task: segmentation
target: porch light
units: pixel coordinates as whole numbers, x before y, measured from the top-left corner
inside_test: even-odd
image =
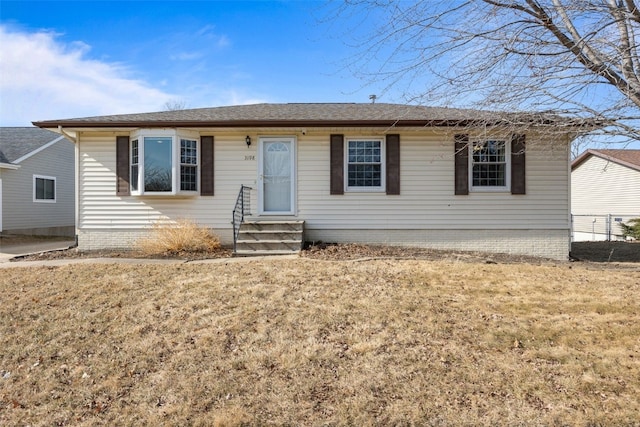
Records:
[[[251,138],[248,134],[245,139],[245,141],[248,148],[251,144]]]

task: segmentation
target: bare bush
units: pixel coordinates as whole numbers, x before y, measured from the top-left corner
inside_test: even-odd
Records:
[[[215,251],[221,247],[219,239],[209,228],[198,225],[190,219],[179,219],[173,222],[157,222],[153,225],[152,230],[149,236],[141,239],[137,243],[137,249],[146,254],[171,254]]]

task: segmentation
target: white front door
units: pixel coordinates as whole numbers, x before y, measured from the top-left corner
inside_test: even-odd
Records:
[[[267,215],[291,215],[295,213],[295,139],[291,137],[278,138],[274,137],[260,138],[259,157],[259,175],[258,180],[260,213]]]

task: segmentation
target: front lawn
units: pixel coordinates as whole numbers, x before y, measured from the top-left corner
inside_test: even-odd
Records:
[[[149,425],[216,426],[257,425],[639,425],[640,419],[640,272],[632,269],[607,270],[567,263],[499,263],[380,259],[376,260],[324,261],[303,258],[295,260],[226,261],[216,264],[81,264],[58,267],[25,267],[0,270],[0,425]]]

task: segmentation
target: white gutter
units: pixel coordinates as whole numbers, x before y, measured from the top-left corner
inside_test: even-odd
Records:
[[[74,185],[75,191],[75,246],[78,247],[79,221],[79,210],[80,202],[79,204],[80,192],[79,190],[80,186],[79,184],[80,180],[80,139],[78,133],[75,134],[77,138],[73,139],[75,147],[74,153],[75,159]],[[59,127],[60,131],[63,132],[61,127]]]
[[[61,125],[59,125],[58,128],[59,133],[61,133],[65,137],[70,140],[74,143],[77,143],[77,134],[76,132],[76,137],[73,137],[65,131]]]
[[[20,165],[17,165],[9,163],[4,163],[0,162],[0,169],[6,169],[15,170],[20,168]]]

